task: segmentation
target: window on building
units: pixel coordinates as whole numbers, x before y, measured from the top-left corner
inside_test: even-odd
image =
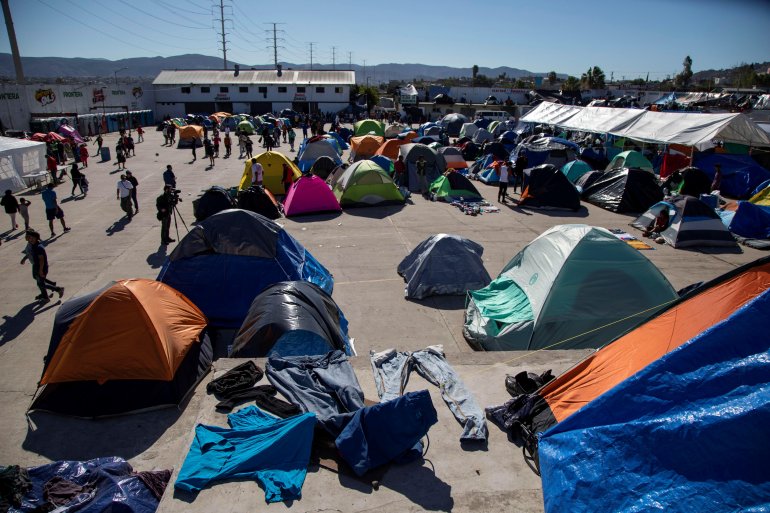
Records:
[[[221,93],[228,93],[229,91],[229,87],[223,87],[225,86],[221,87],[220,86],[219,91]]]
[[[184,94],[190,94],[191,92],[191,88],[189,87],[181,87],[181,93]]]
[[[297,87],[297,93],[304,93],[306,92],[306,88],[304,87]]]
[[[278,92],[281,93],[286,93],[287,91],[287,87],[279,86],[278,88]]]
[[[267,92],[267,87],[259,87],[258,90],[259,94],[260,93],[266,94]]]
[[[201,93],[210,93],[210,87],[206,86],[202,86],[204,87],[201,87]]]
[[[334,93],[335,92],[337,94],[342,94],[343,92],[343,87],[335,87]]]
[[[248,87],[244,86],[240,86],[239,88],[239,92],[242,93],[248,93],[249,90]]]
[[[318,93],[324,93],[325,91],[325,87],[316,87],[315,92]]]

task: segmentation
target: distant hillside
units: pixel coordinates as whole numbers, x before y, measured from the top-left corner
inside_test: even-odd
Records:
[[[154,78],[162,69],[222,69],[222,58],[195,54],[168,57],[147,57],[116,60],[79,58],[43,57],[22,57],[22,63],[25,77],[29,79],[73,78],[96,77],[113,78],[115,71],[119,70],[118,77]],[[391,80],[402,81],[411,81],[415,79],[432,80],[454,77],[468,77],[472,75],[471,69],[446,66],[434,66],[419,64],[407,64],[390,63],[364,67],[356,64],[351,66],[362,83],[367,75],[371,83],[387,82]],[[479,73],[494,79],[505,72],[507,77],[515,78],[536,75],[545,76],[547,72],[533,72],[517,68],[505,67],[488,68],[480,66]],[[0,52],[0,78],[13,79],[15,75],[11,54]],[[309,64],[282,63],[285,69],[310,69]],[[255,68],[269,68],[272,64],[250,65],[239,63],[242,69]],[[332,64],[314,64],[313,69],[332,69]],[[349,69],[346,63],[337,64],[335,69]],[[562,79],[567,77],[563,74],[558,74]],[[234,63],[228,62],[230,70]]]
[[[730,77],[735,73],[738,67],[734,67],[732,68],[713,70],[715,69],[702,70],[694,73],[692,79],[696,83],[700,81],[711,80],[715,78]],[[751,65],[757,73],[766,73],[770,67],[770,62],[766,61],[761,63],[751,63]]]

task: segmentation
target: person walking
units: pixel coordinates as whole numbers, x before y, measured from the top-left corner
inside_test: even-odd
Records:
[[[265,145],[266,151],[268,152],[272,151],[273,147],[274,147],[274,143],[272,135],[270,133],[266,133],[263,137]]]
[[[253,158],[252,152],[253,150],[253,143],[251,139],[247,136],[245,136],[245,140],[244,144],[246,156],[247,159]]]
[[[523,193],[523,183],[524,171],[528,166],[528,158],[525,151],[521,151],[516,160],[514,168],[514,178],[513,189],[515,194],[517,190],[517,187],[521,186],[521,193]]]
[[[192,161],[193,162],[197,160],[196,148],[197,138],[194,138],[192,141],[192,145],[191,149],[193,158]]]
[[[130,195],[134,208],[134,212],[135,214],[139,212],[137,196],[138,180],[134,176],[130,170],[125,173],[127,181],[131,183],[132,187],[130,190]]]
[[[127,180],[126,174],[120,174],[120,180],[117,182],[116,197],[120,202],[120,207],[126,214],[129,221],[133,215],[131,201],[131,189],[133,189],[133,185]]]
[[[18,209],[19,213],[24,221],[25,226],[25,230],[30,230],[29,213],[29,206],[31,202],[25,198],[22,197],[19,201]]]
[[[171,165],[167,165],[166,169],[163,173],[163,179],[165,185],[169,185],[175,189],[176,187],[176,178]]]
[[[219,158],[219,151],[221,139],[218,131],[215,130],[214,133],[212,141],[213,143],[213,147],[214,157]]]
[[[498,198],[498,202],[506,203],[507,190],[508,186],[508,181],[511,163],[510,161],[506,161],[500,166],[499,171],[499,181]]]
[[[205,156],[209,159],[211,168],[215,165],[214,156],[214,151],[212,143],[210,139],[205,138],[203,143],[204,145],[204,150]]]
[[[51,233],[51,237],[57,236],[54,230],[54,219],[59,219],[61,223],[64,233],[69,232],[70,228],[66,226],[66,224],[63,211],[58,204],[57,195],[54,189],[54,184],[48,183],[46,189],[40,194],[45,206],[46,215]]]
[[[137,137],[137,143],[140,143],[144,141],[143,135],[144,131],[143,127],[139,125],[139,126],[136,127]]]
[[[116,146],[116,154],[118,167],[119,171],[121,169],[126,170],[125,162],[126,164],[126,155],[124,145],[120,141]]]
[[[404,178],[406,171],[406,165],[403,158],[403,155],[399,155],[394,165],[394,183],[399,187],[405,184]]]
[[[290,129],[288,133],[288,141],[290,145],[290,151],[293,152],[295,151],[294,147],[296,136],[294,129]]]
[[[101,154],[101,152],[103,144],[103,138],[101,133],[99,133],[96,138],[94,142],[95,146],[96,144],[97,146],[96,154]]]
[[[79,148],[80,159],[83,165],[83,169],[88,167],[88,159],[90,155],[89,154],[86,144],[82,144]]]
[[[223,158],[229,158],[231,155],[231,151],[232,141],[229,132],[225,133],[224,141],[225,153],[225,157]]]
[[[57,183],[57,167],[58,165],[55,156],[49,153],[45,155],[46,161],[46,167],[51,176],[51,183]]]
[[[58,293],[60,299],[63,295],[65,288],[57,286],[56,282],[52,281],[48,278],[49,264],[47,254],[43,245],[41,242],[39,233],[33,230],[27,230],[25,234],[25,238],[28,244],[25,254],[20,263],[22,266],[28,258],[32,265],[32,274],[41,293],[35,299],[39,300],[43,303],[48,303],[50,300],[48,290]]]
[[[171,218],[174,206],[173,188],[170,184],[166,184],[161,195],[156,198],[157,219],[161,221],[161,244],[166,245],[176,241],[173,239],[169,235]]]
[[[72,181],[71,197],[75,198],[75,192],[76,188],[79,188],[81,194],[85,194],[83,188],[81,181],[83,177],[81,172],[76,163],[73,162],[70,172],[71,181]]]
[[[247,136],[242,132],[237,135],[238,139],[239,153],[239,159],[243,158],[246,148],[246,142]]]
[[[12,191],[9,189],[5,191],[5,195],[0,199],[0,206],[3,206],[5,211],[9,216],[11,220],[11,231],[20,228],[16,222],[16,215],[19,210],[19,203],[17,199],[12,195]]]
[[[427,200],[428,196],[428,186],[426,174],[426,163],[424,158],[421,154],[416,161],[416,172],[420,189],[420,192]]]

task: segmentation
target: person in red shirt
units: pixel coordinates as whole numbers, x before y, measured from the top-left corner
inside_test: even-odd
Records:
[[[46,154],[46,158],[47,170],[51,175],[51,183],[56,183],[57,179],[56,175],[58,163],[56,157],[50,154]]]
[[[143,137],[144,131],[142,127],[141,126],[137,126],[136,128],[137,136],[137,143],[140,143],[144,141]]]
[[[397,186],[401,186],[403,183],[404,177],[406,170],[406,166],[403,159],[403,155],[399,155],[396,162],[394,164],[394,182]]]
[[[294,180],[294,176],[293,169],[288,164],[284,163],[283,166],[283,182],[285,194],[289,194],[288,193],[292,185]]]
[[[81,163],[82,162],[84,168],[88,168],[87,160],[88,162],[89,153],[85,144],[84,144],[79,147],[80,159]]]

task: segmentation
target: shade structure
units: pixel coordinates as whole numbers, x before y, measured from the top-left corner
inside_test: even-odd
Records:
[[[357,207],[396,204],[403,204],[405,200],[398,188],[394,183],[391,177],[376,164],[368,160],[362,160],[353,164],[338,175],[333,176],[333,192],[342,207]]]
[[[434,295],[465,295],[468,291],[486,287],[490,281],[490,276],[484,267],[482,259],[483,247],[475,242],[457,235],[443,233],[430,236],[415,247],[398,265],[397,271],[406,281],[405,296],[411,299],[420,299]]]
[[[38,393],[30,408],[84,417],[112,415],[179,404],[209,369],[212,357],[211,345],[204,331],[208,323],[202,312],[185,296],[163,283],[144,279],[114,281],[96,292],[69,300],[61,306],[57,313]]]
[[[158,279],[181,291],[203,311],[213,326],[231,328],[240,326],[253,299],[268,285],[287,280],[303,280],[315,283],[331,294],[333,287],[333,277],[308,251],[279,225],[263,216],[246,210],[234,209],[217,213],[196,226],[180,241],[160,271]]]
[[[288,217],[298,215],[325,212],[335,212],[341,210],[340,204],[327,183],[319,177],[314,175],[306,175],[294,182],[288,192],[284,204],[284,214]]]
[[[556,349],[600,347],[615,336],[639,324],[676,297],[676,292],[656,267],[640,253],[605,229],[578,224],[556,226],[543,233],[516,255],[486,288],[468,293],[463,334],[473,348],[489,350],[530,349]]]
[[[284,165],[289,166],[296,181],[302,174],[295,164],[280,152],[267,151],[260,154],[254,157],[258,163],[262,165],[263,169],[263,186],[273,194],[279,195],[285,193],[283,181]],[[244,170],[239,185],[239,190],[248,189],[252,184],[252,172],[251,167],[253,159],[246,159],[244,163]]]
[[[330,351],[339,349],[349,356],[354,353],[347,333],[348,323],[341,311],[331,297],[319,287],[311,283],[299,281],[288,281],[274,284],[262,291],[252,302],[247,315],[234,340],[229,356],[236,358],[275,356],[296,356],[325,354]]]

